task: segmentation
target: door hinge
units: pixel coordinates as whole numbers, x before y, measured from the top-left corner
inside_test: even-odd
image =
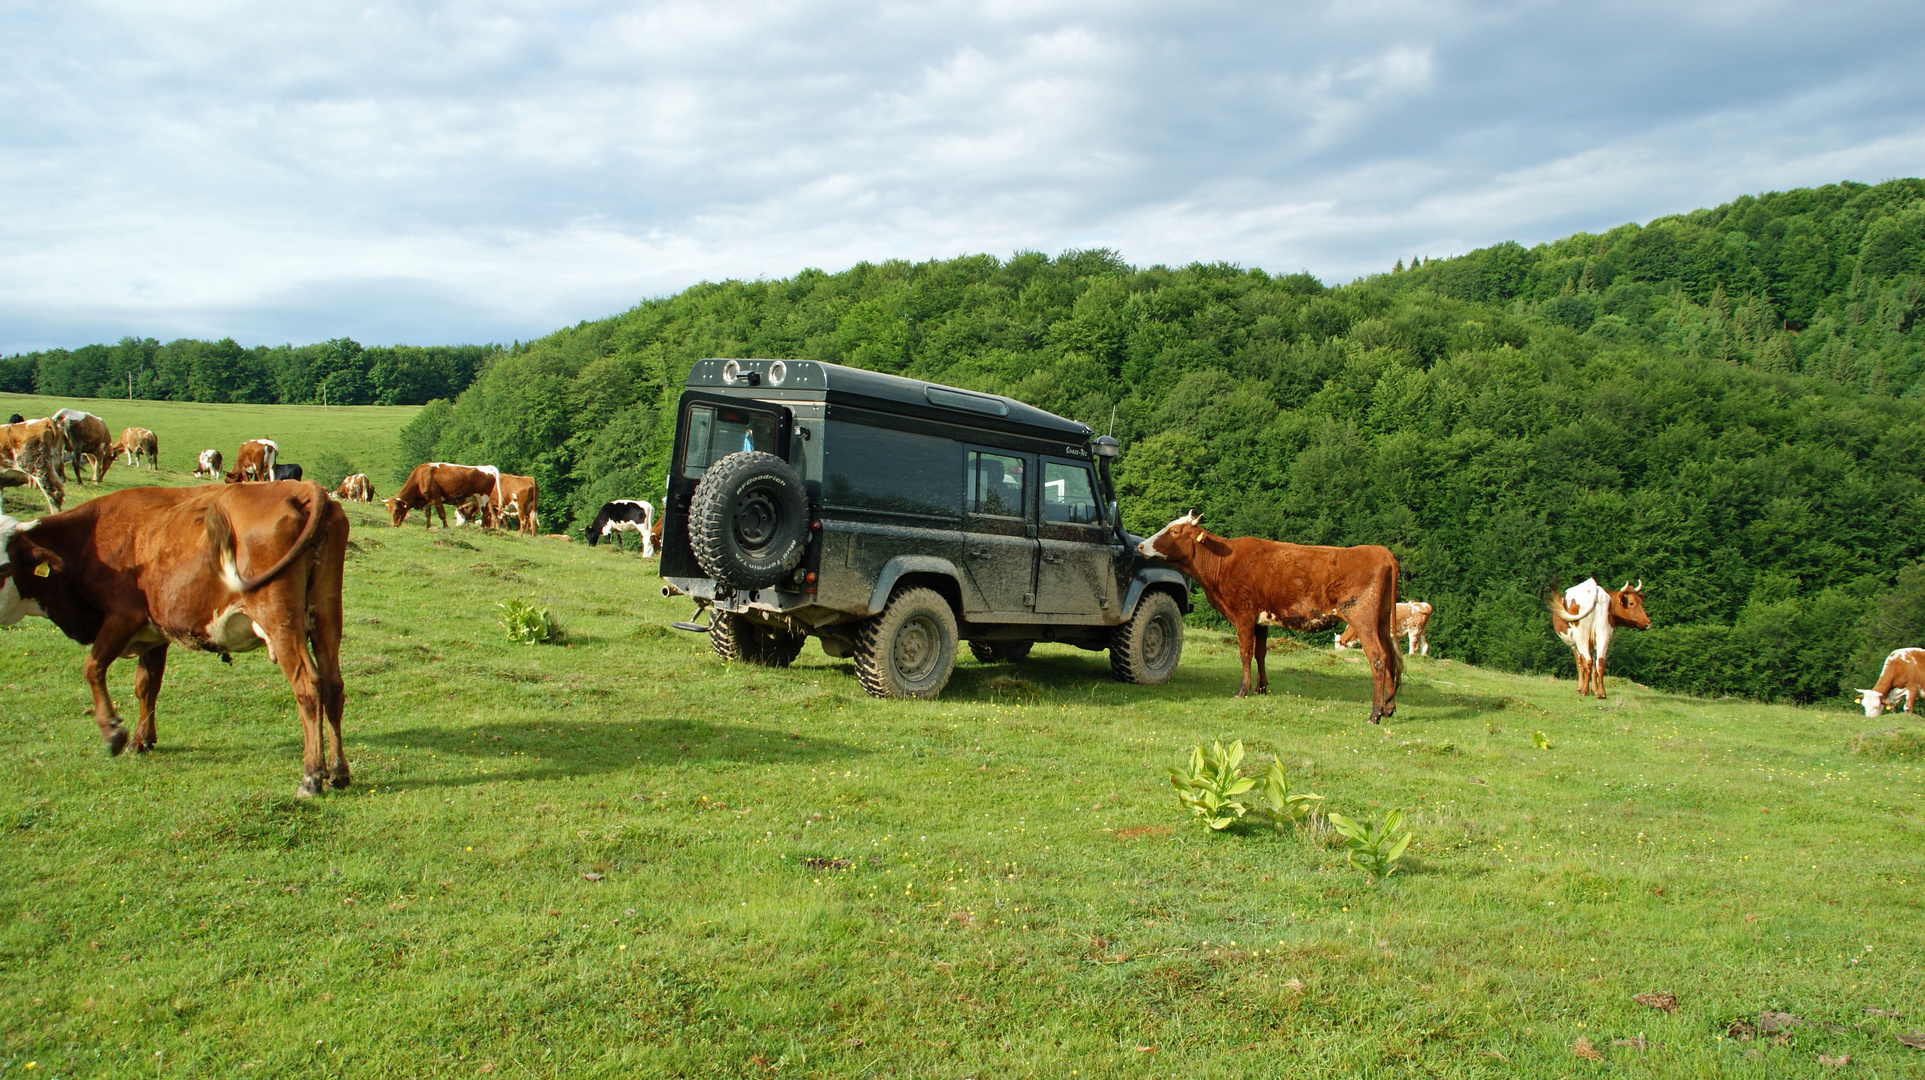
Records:
[[[1035,603],[1035,593],[1024,593],[1022,599],[1022,603],[1026,606],[1033,606]]]

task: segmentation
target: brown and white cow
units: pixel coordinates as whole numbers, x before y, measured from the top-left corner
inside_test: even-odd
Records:
[[[51,511],[59,511],[64,504],[64,483],[58,470],[63,451],[59,430],[50,418],[0,425],[0,467],[6,467],[24,476],[27,482],[39,489]]]
[[[194,476],[212,478],[219,476],[222,472],[223,456],[218,449],[205,449],[198,456]]]
[[[499,473],[493,466],[469,466],[440,462],[432,462],[416,466],[395,496],[383,501],[390,513],[392,525],[401,527],[409,510],[424,510],[424,524],[431,529],[433,517],[438,514],[447,528],[445,504],[458,504],[474,496],[487,500],[493,495]],[[493,525],[491,511],[484,501],[482,509],[482,524]]]
[[[1587,579],[1558,596],[1554,588],[1549,598],[1554,632],[1572,648],[1578,674],[1578,691],[1581,696],[1592,694],[1601,699],[1606,697],[1603,674],[1611,640],[1617,628],[1648,629],[1652,623],[1645,609],[1641,578],[1635,587],[1627,580],[1621,590],[1606,590],[1593,579]]]
[[[152,430],[136,427],[130,427],[124,430],[120,438],[114,442],[111,449],[113,453],[125,455],[130,468],[143,463],[150,469],[157,468],[157,437]]]
[[[271,439],[254,439],[241,444],[234,469],[225,474],[225,481],[230,484],[250,481],[274,482],[274,468],[278,460],[278,445]]]
[[[1874,688],[1855,690],[1868,718],[1880,716],[1887,707],[1895,706],[1899,698],[1903,698],[1906,712],[1911,713],[1921,694],[1925,694],[1925,649],[1910,647],[1895,650],[1885,660],[1880,677]]]
[[[55,412],[50,419],[59,431],[65,453],[74,455],[73,467],[76,482],[83,481],[80,470],[82,459],[91,459],[93,482],[101,482],[115,456],[114,441],[106,422],[98,416],[78,410],[64,408]],[[64,458],[55,461],[55,470],[58,474],[64,470]]]
[[[1199,582],[1212,606],[1229,620],[1237,633],[1244,676],[1235,696],[1242,697],[1251,690],[1250,667],[1253,656],[1258,669],[1257,693],[1267,692],[1267,635],[1269,626],[1319,631],[1344,620],[1357,628],[1373,677],[1372,723],[1392,715],[1404,665],[1395,650],[1392,621],[1396,601],[1397,561],[1390,549],[1373,545],[1353,547],[1307,546],[1250,538],[1225,539],[1205,531],[1194,513],[1176,519],[1137,547],[1140,554],[1164,561]]]
[[[303,727],[303,777],[297,795],[318,795],[326,782],[344,788],[351,781],[340,732],[344,692],[339,657],[342,628],[342,585],[349,526],[345,513],[317,483],[290,482],[236,487],[136,488],[106,494],[73,509],[23,524],[0,517],[0,625],[10,625],[31,614],[48,618],[73,640],[92,647],[82,671],[93,695],[95,720],[111,753],[119,754],[131,740],[107,691],[107,669],[119,657],[139,657],[135,685],[140,717],[131,739],[136,751],[151,749],[156,743],[155,709],[170,645],[225,654],[266,647],[294,692]],[[326,761],[323,720],[333,736],[333,765]]]
[[[1428,655],[1427,626],[1433,608],[1428,602],[1397,602],[1393,622],[1393,635],[1408,639],[1408,655]],[[1360,639],[1356,632],[1349,624],[1335,637],[1335,648],[1340,649],[1358,646]]]
[[[375,501],[371,482],[366,474],[356,473],[345,477],[337,487],[334,493],[335,497],[344,501],[371,502]]]
[[[501,518],[513,516],[517,519],[519,532],[526,535],[536,535],[539,523],[537,509],[540,488],[532,477],[500,473],[492,501],[498,527]]]

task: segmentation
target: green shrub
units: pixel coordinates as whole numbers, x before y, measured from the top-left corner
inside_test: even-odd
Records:
[[[1242,776],[1240,765],[1246,751],[1240,739],[1226,749],[1218,739],[1206,753],[1200,743],[1178,754],[1168,773],[1181,803],[1214,830],[1221,830],[1252,812],[1268,817],[1279,827],[1300,821],[1323,797],[1317,794],[1292,792],[1280,762],[1273,759],[1261,780]]]
[[[496,606],[502,611],[498,621],[508,639],[527,645],[560,643],[566,637],[561,624],[547,608],[540,608],[527,601],[517,600],[504,601]]]
[[[1330,823],[1345,839],[1349,864],[1366,872],[1373,879],[1389,876],[1410,842],[1411,834],[1407,829],[1393,839],[1402,821],[1402,810],[1393,810],[1386,815],[1382,825],[1373,829],[1367,822],[1361,824],[1343,814],[1331,812],[1327,815]]]

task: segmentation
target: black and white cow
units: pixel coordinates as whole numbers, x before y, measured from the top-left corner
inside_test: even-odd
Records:
[[[623,532],[636,532],[642,539],[644,557],[655,557],[653,529],[654,514],[652,505],[646,500],[619,499],[606,502],[586,532],[588,543],[594,547],[601,538]]]
[[[276,481],[282,481],[291,480],[298,481],[303,479],[303,471],[301,466],[295,463],[279,464],[272,465],[272,478]]]

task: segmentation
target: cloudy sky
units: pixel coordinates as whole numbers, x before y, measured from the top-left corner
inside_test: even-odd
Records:
[[[868,260],[1108,246],[1138,265],[1222,260],[1341,282],[1415,254],[1444,255],[1511,238],[1530,243],[1787,187],[1925,174],[1925,3],[1596,3],[1218,2],[628,3],[483,0],[350,3],[232,0],[0,1],[0,352],[147,336],[233,337],[250,346],[348,335],[369,344],[507,341],[613,313],[704,279],[774,277]]]

